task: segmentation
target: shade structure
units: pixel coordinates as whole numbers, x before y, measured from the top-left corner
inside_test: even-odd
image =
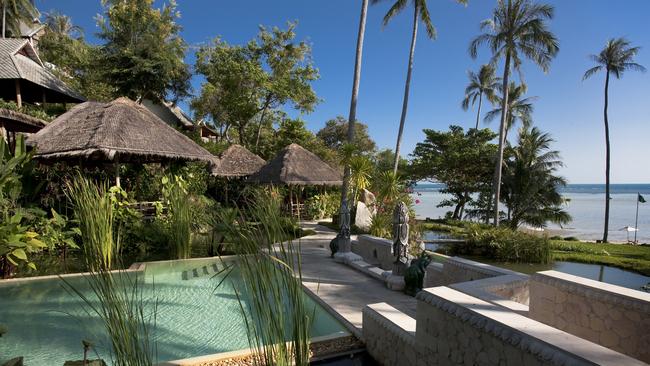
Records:
[[[299,186],[312,185],[316,186],[323,185],[337,186],[342,184],[342,180],[341,173],[331,167],[317,156],[299,145],[294,143],[286,147],[274,158],[267,163],[256,173],[249,178],[249,181],[259,183],[276,184],[299,185]]]
[[[3,108],[0,108],[0,128],[4,128],[9,132],[15,132],[34,133],[45,127],[47,123],[43,120],[15,111]]]
[[[242,146],[237,144],[233,144],[220,154],[219,158],[216,164],[213,165],[212,171],[212,175],[223,177],[243,177],[252,175],[261,169],[266,163],[263,159]]]
[[[33,103],[37,102],[72,103],[83,102],[84,98],[60,80],[45,66],[32,45],[27,39],[12,38],[0,39],[0,98],[7,100],[16,100],[19,105],[23,102]]]
[[[169,126],[146,108],[127,98],[119,98],[109,103],[87,102],[77,105],[51,122],[43,129],[28,138],[28,144],[36,146],[36,158],[44,160],[60,160],[64,159],[79,160],[150,163],[177,160],[201,160],[213,163],[215,158],[206,150],[181,133]]]

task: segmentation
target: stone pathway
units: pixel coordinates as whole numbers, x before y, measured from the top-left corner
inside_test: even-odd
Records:
[[[329,243],[337,234],[332,230],[312,222],[303,222],[301,227],[314,230],[318,234],[302,238],[301,242],[303,285],[317,296],[323,306],[330,308],[339,314],[338,318],[350,328],[357,337],[361,337],[362,321],[362,309],[369,304],[385,302],[410,316],[415,318],[416,306],[416,299],[400,292],[392,291],[386,288],[384,283],[368,276],[344,264],[335,262],[330,256]]]

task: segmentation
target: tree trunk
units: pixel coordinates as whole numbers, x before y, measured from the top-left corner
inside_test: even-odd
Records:
[[[265,101],[264,106],[261,112],[260,120],[257,132],[255,147],[257,149],[260,140],[261,132],[263,126],[264,120],[265,115],[269,106],[269,98],[267,97]]]
[[[483,95],[482,91],[479,95],[479,102],[477,114],[476,121],[476,125],[475,129],[478,129],[479,125],[480,116],[481,112],[482,100],[482,93]]]
[[[609,79],[610,73],[607,69],[605,84],[604,118],[605,129],[606,155],[606,176],[605,199],[605,209],[604,228],[603,237],[602,241],[606,243],[608,240],[609,214],[610,200],[610,141],[609,136],[608,111],[608,93]]]
[[[396,176],[399,162],[401,141],[405,122],[408,104],[409,93],[415,47],[417,35],[418,21],[418,6],[416,1],[414,8],[413,28],[412,35],[409,57],[403,102],[398,135],[396,144],[395,153],[393,172]]]
[[[502,111],[500,123],[499,136],[498,156],[496,160],[493,186],[494,198],[494,225],[499,226],[499,207],[502,170],[504,148],[505,140],[504,140],[506,132],[506,121],[508,110],[508,83],[510,67],[510,52],[506,50],[506,54],[504,70],[503,85]]]
[[[6,35],[6,1],[8,0],[2,0],[3,4],[2,24],[2,38],[4,39]]]
[[[368,7],[368,0],[362,0],[361,14],[360,17],[358,34],[355,61],[352,92],[348,122],[347,140],[349,144],[353,144],[354,139],[356,116],[356,109],[360,80],[363,44],[365,30],[367,9]],[[344,177],[341,192],[341,207],[348,204],[347,203],[351,172],[349,164],[344,167]]]

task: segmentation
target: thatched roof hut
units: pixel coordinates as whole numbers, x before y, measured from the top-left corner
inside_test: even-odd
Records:
[[[51,122],[44,128],[28,139],[28,143],[37,147],[35,158],[54,160],[64,159],[147,163],[174,160],[201,160],[213,163],[215,158],[206,150],[181,133],[169,126],[146,108],[126,98],[119,98],[109,103],[87,102],[77,105]]]
[[[219,155],[218,163],[214,164],[212,170],[212,175],[224,177],[242,177],[249,176],[259,171],[266,162],[262,158],[251,152],[243,146],[234,143]]]
[[[15,111],[3,108],[0,108],[0,127],[5,129],[9,132],[17,132],[34,133],[45,127],[47,123],[43,120]]]
[[[275,157],[249,178],[251,182],[294,185],[342,185],[342,180],[341,173],[331,167],[317,156],[299,145],[294,143],[286,147]]]

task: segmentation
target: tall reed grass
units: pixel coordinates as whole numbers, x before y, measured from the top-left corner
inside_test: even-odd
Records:
[[[234,283],[242,314],[246,322],[249,345],[254,350],[256,365],[309,365],[309,351],[310,331],[314,316],[314,309],[308,306],[303,292],[300,249],[300,241],[294,241],[284,225],[280,202],[277,197],[268,192],[258,192],[253,197],[246,209],[236,209],[237,215],[222,215],[222,228],[227,238],[233,242],[233,247],[236,252],[236,262],[231,268],[235,271],[238,282]]]
[[[63,278],[65,287],[69,292],[78,296],[84,301],[86,311],[90,316],[97,315],[104,325],[111,346],[113,365],[122,366],[152,366],[155,360],[156,347],[151,341],[151,330],[155,325],[157,303],[155,300],[150,314],[145,311],[146,300],[143,295],[144,276],[123,270],[111,271],[112,266],[117,259],[112,259],[118,249],[114,246],[113,227],[113,209],[106,183],[97,184],[79,175],[72,182],[68,183],[66,193],[72,205],[81,229],[85,260],[90,274],[84,276],[90,289],[90,294],[75,286]]]
[[[170,178],[171,183],[165,191],[167,201],[169,206],[168,233],[168,241],[170,250],[173,258],[180,259],[186,259],[191,257],[191,234],[192,212],[191,197],[184,186],[183,181],[178,181],[177,177]]]

